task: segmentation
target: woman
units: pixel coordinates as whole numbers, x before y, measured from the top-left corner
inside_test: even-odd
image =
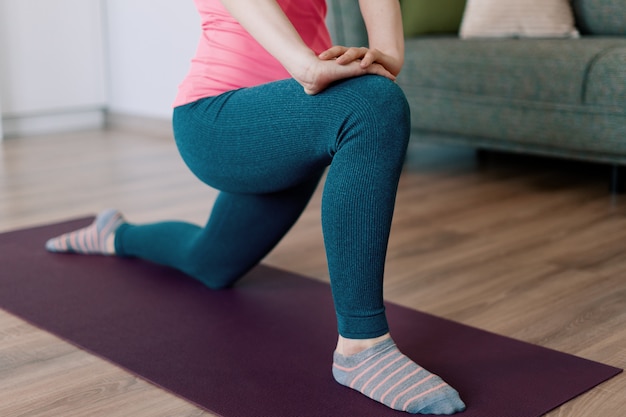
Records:
[[[302,213],[324,172],[328,168],[322,203],[322,225],[339,331],[332,372],[337,381],[395,409],[424,414],[452,414],[465,408],[455,390],[402,354],[391,339],[383,305],[383,270],[397,186],[409,136],[409,109],[402,91],[393,83],[403,64],[404,45],[398,0],[359,0],[370,42],[369,48],[332,46],[325,22],[325,0],[195,0],[202,19],[202,36],[189,73],[182,83],[174,105],[173,125],[177,146],[186,164],[199,179],[221,191],[204,228],[183,222],[163,222],[145,225],[128,224],[117,210],[102,211],[91,226],[50,240],[46,245],[49,251],[110,254],[136,257],[176,268],[214,289],[229,287],[259,262],[280,241]]]

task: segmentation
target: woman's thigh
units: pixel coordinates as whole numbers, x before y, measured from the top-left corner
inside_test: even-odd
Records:
[[[387,112],[393,111],[385,101],[402,101],[400,108],[405,105],[404,97],[396,85],[383,77],[366,76],[340,82],[316,96],[307,95],[295,80],[283,80],[255,87],[236,90],[205,99],[174,109],[174,132],[181,155],[193,173],[206,183],[221,190],[236,193],[268,193],[290,188],[316,175],[330,164],[347,129],[363,123],[373,123],[371,115],[387,120]],[[363,117],[364,107],[367,111]]]

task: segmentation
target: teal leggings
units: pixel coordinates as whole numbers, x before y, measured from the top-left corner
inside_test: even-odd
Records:
[[[383,302],[383,278],[386,253],[398,182],[409,137],[409,108],[401,89],[388,79],[377,76],[364,76],[339,82],[316,96],[306,95],[300,85],[292,79],[232,91],[175,108],[173,118],[175,140],[183,160],[200,180],[221,191],[205,227],[179,222],[165,222],[143,225],[123,224],[116,234],[115,245],[118,255],[136,257],[176,268],[214,289],[229,287],[264,258],[289,230],[303,211],[327,167],[328,169],[322,200],[322,227],[339,333],[344,337],[359,339],[377,337],[389,332]]]

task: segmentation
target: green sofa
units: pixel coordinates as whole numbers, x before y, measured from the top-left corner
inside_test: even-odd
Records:
[[[613,191],[623,191],[626,160],[626,0],[573,0],[573,7],[580,38],[558,39],[460,39],[457,33],[412,36],[406,39],[405,66],[397,81],[405,92],[412,110],[412,140],[467,145],[481,149],[528,153],[606,163],[613,167]],[[365,29],[359,14],[357,0],[329,0],[329,28],[336,44],[367,45]]]

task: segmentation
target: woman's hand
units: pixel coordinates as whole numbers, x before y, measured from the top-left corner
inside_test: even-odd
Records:
[[[338,64],[343,65],[358,61],[362,68],[366,68],[376,63],[383,66],[387,71],[395,76],[399,74],[403,63],[398,59],[384,53],[377,49],[372,49],[364,47],[356,47],[334,46],[318,55],[321,60],[329,60],[334,59]]]
[[[357,47],[333,46],[316,57],[321,61],[310,67],[309,75],[314,74],[305,82],[296,76],[294,76],[305,88],[306,93],[314,94],[326,88],[331,81],[367,74],[375,74],[387,77],[393,81],[400,72],[404,62],[404,41],[400,6],[398,0],[359,0],[360,9],[367,28],[369,48]]]
[[[312,95],[316,94],[324,90],[332,83],[339,80],[356,77],[368,74],[379,75],[395,81],[395,75],[383,65],[375,60],[377,53],[372,53],[368,55],[367,51],[361,51],[357,53],[355,50],[368,49],[366,48],[355,48],[333,47],[311,60],[309,65],[305,67],[301,74],[291,73],[294,77],[303,87],[306,93]],[[345,51],[352,51],[348,54],[342,53],[335,55],[336,51]]]

